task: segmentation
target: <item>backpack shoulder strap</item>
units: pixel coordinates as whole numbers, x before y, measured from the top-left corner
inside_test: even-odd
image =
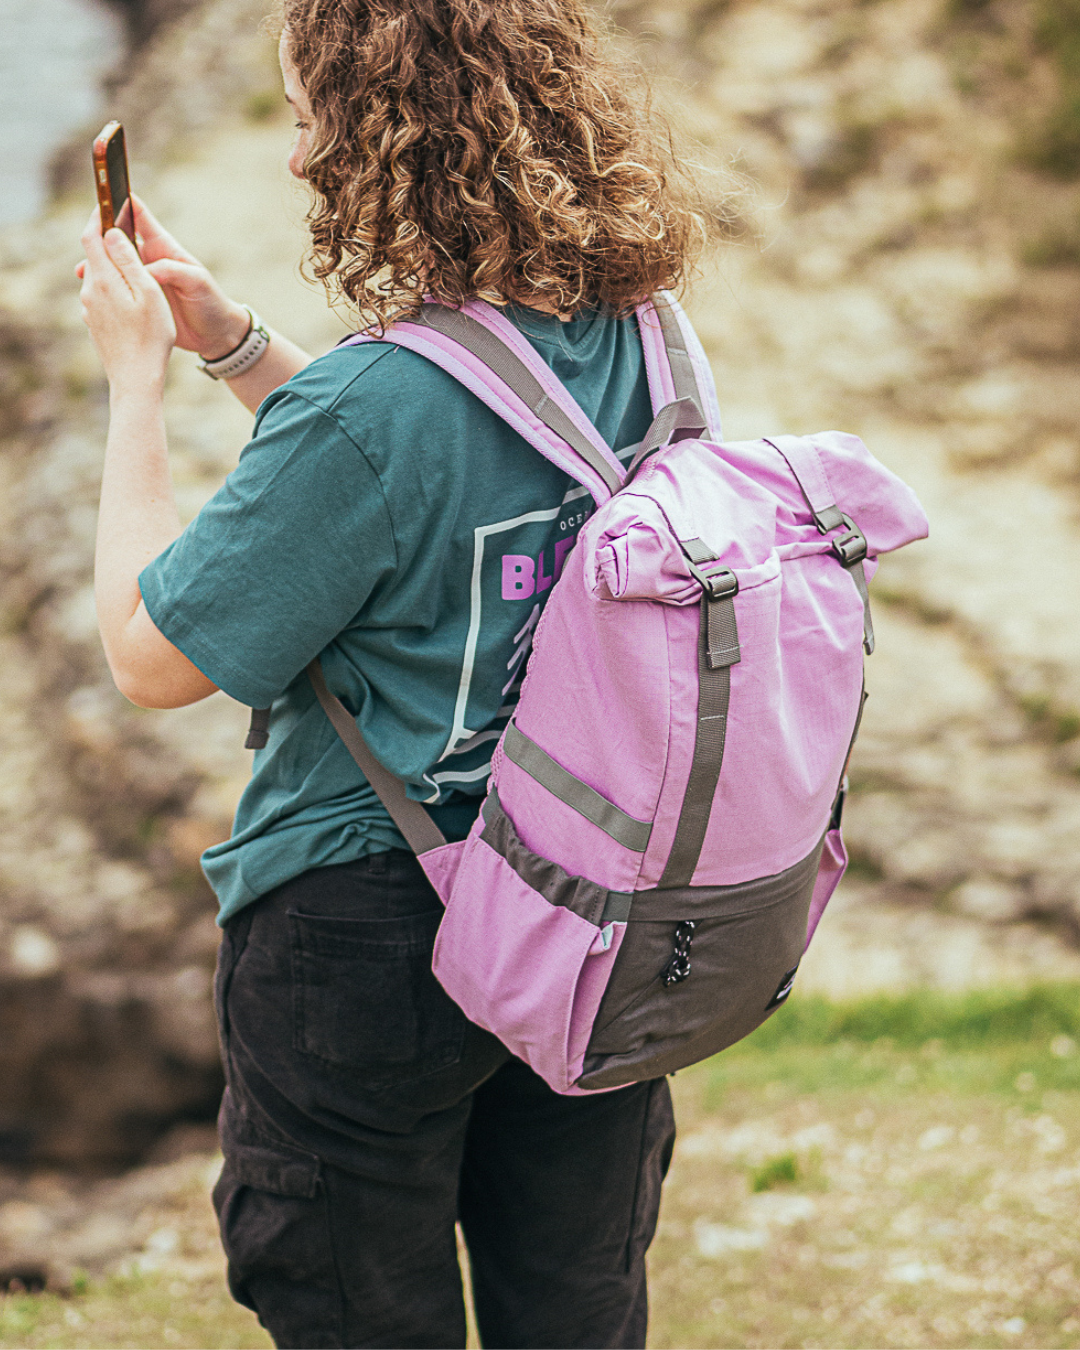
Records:
[[[626,472],[602,437],[551,370],[510,323],[493,306],[471,301],[457,311],[429,301],[417,317],[395,323],[381,338],[368,334],[357,334],[340,345],[382,341],[404,347],[426,357],[465,386],[550,461],[583,485],[600,505],[620,489]]]
[[[425,356],[469,389],[541,453],[589,490],[600,505],[620,488],[626,472],[596,429],[529,343],[494,307],[474,302],[459,310],[428,303],[415,320],[398,322],[382,338],[360,333],[338,345],[356,345],[373,341],[391,342]],[[415,854],[422,854],[447,842],[422,805],[408,797],[404,782],[377,761],[350,712],[329,690],[318,657],[306,669],[320,705],[349,752]],[[269,710],[253,710],[249,745],[256,749],[265,745]]]
[[[654,414],[658,414],[665,406],[689,398],[697,405],[709,436],[718,442],[723,436],[714,380],[705,352],[684,311],[670,291],[662,291],[636,310],[645,359]]]
[[[446,843],[445,837],[420,803],[408,797],[404,782],[388,770],[377,760],[365,741],[353,716],[328,688],[319,658],[315,658],[307,668],[307,673],[319,703],[344,744],[414,853],[421,854]]]

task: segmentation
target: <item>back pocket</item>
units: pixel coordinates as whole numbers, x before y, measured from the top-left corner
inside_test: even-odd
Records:
[[[442,914],[441,909],[403,918],[375,920],[309,915],[290,910],[295,1049],[327,1063],[363,1071],[373,1086],[391,1086],[453,1065],[461,1058],[466,1021],[462,1013],[437,982],[431,970],[432,949]]]

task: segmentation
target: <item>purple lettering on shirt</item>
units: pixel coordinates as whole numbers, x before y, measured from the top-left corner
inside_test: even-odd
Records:
[[[528,598],[533,595],[536,589],[535,574],[535,565],[531,557],[513,554],[502,556],[502,598],[507,600]]]
[[[550,588],[553,583],[554,578],[554,574],[550,575],[544,573],[544,554],[542,550],[537,559],[535,593],[538,595]],[[556,549],[557,551],[559,541],[556,541]]]

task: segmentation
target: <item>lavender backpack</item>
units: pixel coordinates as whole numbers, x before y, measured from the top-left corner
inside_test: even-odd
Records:
[[[425,811],[369,752],[350,713],[330,694],[317,661],[308,669],[321,703],[447,905],[435,946],[433,972],[470,1019],[490,1030],[560,1093],[604,1090],[663,1075],[720,1051],[758,1027],[788,996],[804,949],[847,864],[839,827],[846,767],[864,702],[862,659],[874,647],[865,575],[876,556],[927,535],[927,522],[915,495],[850,435],[834,432],[723,444],[712,377],[699,342],[676,302],[666,294],[637,311],[656,420],[626,470],[524,337],[495,308],[476,301],[457,311],[429,303],[416,319],[395,324],[386,339],[423,355],[448,371],[592,494],[596,503],[540,618],[519,705],[494,755],[488,796],[467,840],[447,844]]]

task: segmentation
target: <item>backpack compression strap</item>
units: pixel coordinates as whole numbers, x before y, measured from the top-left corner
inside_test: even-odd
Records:
[[[661,889],[690,887],[703,846],[722,767],[730,703],[731,667],[742,660],[733,600],[740,586],[731,569],[709,567],[720,560],[700,538],[680,542],[691,571],[703,586],[698,653],[698,703],[694,753],[680,811],[675,837],[657,887]]]
[[[830,541],[833,553],[850,573],[863,602],[864,620],[863,646],[867,655],[874,653],[875,641],[864,562],[867,556],[867,541],[857,524],[838,506],[822,460],[816,448],[808,438],[787,435],[765,438],[765,442],[777,450],[787,463],[805,498],[819,532],[824,535],[843,526],[844,533]]]

